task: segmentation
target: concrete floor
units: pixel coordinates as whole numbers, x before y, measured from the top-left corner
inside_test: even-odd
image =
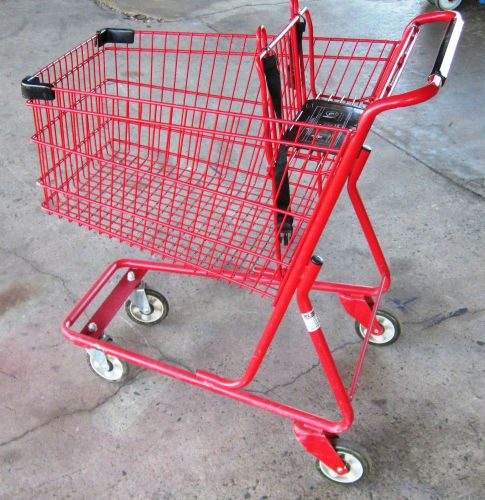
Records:
[[[0,499],[54,498],[253,499],[400,498],[482,498],[485,486],[484,445],[484,274],[483,242],[484,146],[480,111],[483,107],[485,10],[471,1],[463,3],[466,29],[452,73],[440,97],[420,108],[397,111],[380,118],[368,141],[375,151],[361,181],[362,191],[395,278],[383,305],[399,314],[404,329],[400,342],[386,349],[369,349],[355,406],[356,422],[346,437],[365,447],[375,468],[366,482],[351,489],[324,482],[315,470],[313,460],[292,437],[291,422],[136,368],[123,386],[114,386],[95,377],[86,366],[83,352],[60,337],[59,326],[64,315],[109,261],[126,256],[147,258],[145,254],[42,213],[38,208],[41,192],[34,186],[37,175],[36,149],[27,142],[33,124],[19,92],[19,80],[104,26],[194,31],[252,31],[261,20],[274,30],[287,18],[287,2],[269,0],[255,7],[248,1],[231,2],[230,10],[218,2],[168,23],[126,19],[89,1],[46,0],[35,4],[27,0],[3,0],[0,5],[0,235],[0,395]],[[120,314],[109,331],[121,345],[193,368],[211,369],[231,377],[241,373],[270,309],[266,301],[223,283],[167,276],[151,276],[149,283],[167,295],[172,311],[163,326],[148,330],[134,326]],[[253,389],[321,413],[335,414],[329,393],[293,304]],[[319,33],[328,35],[398,37],[406,21],[431,6],[412,0],[332,0],[324,2],[308,1]],[[326,277],[372,279],[373,271],[347,202],[342,199],[319,247],[327,262]],[[360,343],[334,296],[316,297],[316,306],[341,372],[348,381]],[[417,49],[417,61],[404,76],[404,87],[424,81],[438,38],[430,32]]]

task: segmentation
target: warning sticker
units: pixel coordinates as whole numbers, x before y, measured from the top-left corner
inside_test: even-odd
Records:
[[[302,314],[302,317],[308,332],[312,332],[317,330],[321,327],[320,326],[319,320],[314,310],[310,311],[310,312]]]

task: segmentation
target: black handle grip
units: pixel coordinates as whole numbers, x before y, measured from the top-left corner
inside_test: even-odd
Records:
[[[105,28],[97,31],[97,43],[98,47],[101,47],[107,43],[125,43],[130,44],[134,42],[134,32],[132,29],[118,28]]]
[[[27,99],[55,100],[55,93],[52,89],[53,85],[49,83],[45,83],[40,81],[39,77],[35,76],[27,76],[22,80],[21,84],[21,88],[22,96]]]
[[[444,83],[448,75],[461,34],[464,23],[459,13],[455,13],[456,15],[451,21],[445,34],[432,70],[431,75],[436,75],[440,77]]]

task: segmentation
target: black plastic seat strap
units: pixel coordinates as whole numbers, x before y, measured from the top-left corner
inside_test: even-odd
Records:
[[[281,144],[280,143],[277,156],[275,163],[275,184],[277,192],[277,197],[276,204],[278,209],[286,211],[289,209],[290,203],[290,190],[288,172],[286,171],[287,165],[288,146]],[[293,229],[293,216],[282,213],[277,213],[277,224],[281,243],[288,245]]]
[[[300,17],[295,26],[296,26],[297,41],[298,45],[299,55],[302,55],[303,49],[303,35],[306,30],[306,22],[305,18],[300,15]]]
[[[273,105],[274,111],[277,118],[281,119],[281,100],[282,96],[281,87],[281,78],[278,66],[278,60],[276,54],[271,54],[263,59],[262,61],[268,89]]]
[[[275,169],[275,186],[277,193],[276,205],[278,209],[287,212],[290,207],[290,193],[289,178],[287,170],[287,166],[288,146],[281,144],[280,143],[274,167]],[[263,59],[263,65],[268,89],[273,105],[273,107],[276,117],[281,119],[281,104],[282,100],[281,79],[280,72],[278,68],[278,60],[276,54],[272,54]],[[291,238],[293,230],[293,216],[282,213],[277,213],[277,225],[281,242],[287,246]],[[295,25],[297,39],[298,53],[298,60],[302,59],[303,49],[303,35],[306,30],[306,20],[301,15]],[[294,72],[299,70],[299,68],[289,68],[289,72],[294,76]],[[290,134],[286,131],[283,135],[283,139],[288,139]],[[290,58],[291,65],[294,58]],[[293,53],[290,48],[290,53]]]
[[[286,171],[287,161],[288,146],[279,144],[278,151],[274,167],[275,169],[275,186],[277,193],[276,207],[280,210],[288,211],[290,203],[290,194],[288,174]],[[263,59],[263,64],[268,90],[272,101],[275,114],[277,118],[281,119],[281,103],[282,97],[280,72],[278,68],[278,60],[276,54],[272,54]],[[291,237],[293,221],[293,217],[282,213],[277,213],[277,224],[280,236],[280,240],[283,244],[287,245]]]

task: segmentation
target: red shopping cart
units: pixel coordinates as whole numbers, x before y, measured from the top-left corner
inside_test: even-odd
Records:
[[[111,263],[74,307],[61,326],[65,338],[86,349],[92,370],[107,381],[123,381],[129,362],[291,419],[297,440],[315,457],[321,474],[337,483],[353,483],[362,479],[370,469],[365,453],[338,437],[352,426],[352,401],[368,343],[385,346],[397,340],[401,330],[395,316],[378,308],[381,297],[390,285],[390,273],[356,185],[371,151],[363,144],[377,114],[390,109],[418,104],[436,95],[446,79],[463,24],[457,12],[437,12],[420,15],[408,24],[400,40],[314,37],[310,12],[290,1],[290,21],[278,35],[268,35],[262,26],[255,34],[180,33],[106,28],[22,82],[22,92],[33,112],[35,131],[32,139],[38,147],[44,210],[157,255],[157,261],[124,259]],[[146,286],[144,280],[149,271],[222,279],[272,300],[272,310],[242,377],[233,380],[203,370],[189,371],[120,347],[106,334],[109,324],[124,305],[130,319],[145,326],[160,323],[168,314],[167,298]],[[340,411],[340,420],[332,420],[280,403],[245,389],[253,380],[294,296]],[[314,250],[345,185],[381,277],[376,287],[317,280],[324,261]],[[336,293],[346,312],[356,320],[357,333],[364,339],[350,386],[344,386],[309,297],[310,290]],[[428,82],[421,87],[399,95],[391,95],[423,25],[438,22],[449,24]],[[81,316],[98,301],[87,322]]]

